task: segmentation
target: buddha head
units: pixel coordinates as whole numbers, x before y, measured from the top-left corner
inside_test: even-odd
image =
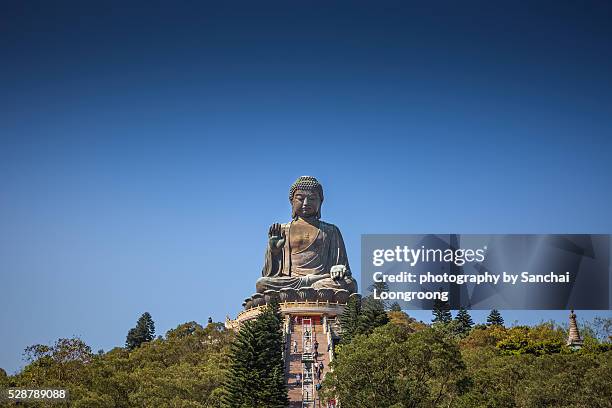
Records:
[[[321,205],[323,201],[323,190],[321,185],[316,178],[309,176],[301,176],[292,185],[289,192],[289,198],[292,208],[292,218],[295,219],[298,217],[307,218],[315,218],[319,219],[321,216]]]

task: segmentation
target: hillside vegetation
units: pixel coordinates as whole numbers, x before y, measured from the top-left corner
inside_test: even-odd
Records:
[[[458,319],[439,321],[431,325],[416,321],[395,308],[384,319],[379,310],[367,306],[346,312],[356,314],[359,324],[353,327],[348,340],[337,346],[332,372],[323,381],[322,389],[325,396],[341,400],[343,408],[406,407],[612,407],[612,346],[606,333],[598,335],[589,328],[583,329],[584,347],[577,351],[565,346],[566,330],[549,322],[530,327],[524,326],[506,327],[496,324],[471,326],[471,320],[464,310]],[[53,407],[104,408],[120,407],[181,408],[221,407],[230,400],[223,388],[236,383],[228,380],[228,373],[241,371],[239,360],[230,365],[230,357],[244,349],[256,359],[271,352],[250,347],[262,341],[226,331],[221,323],[210,323],[204,327],[194,321],[180,325],[162,336],[135,343],[133,330],[126,347],[95,353],[79,338],[61,339],[51,345],[36,345],[26,348],[27,367],[13,377],[0,370],[0,387],[43,387],[66,388],[70,394],[70,403],[56,403]],[[49,406],[37,401],[20,406]]]

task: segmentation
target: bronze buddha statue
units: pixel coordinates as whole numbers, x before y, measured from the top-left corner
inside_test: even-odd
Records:
[[[256,283],[257,292],[262,293],[269,290],[279,291],[284,288],[301,289],[306,288],[321,289],[325,288],[337,290],[343,289],[354,294],[357,290],[357,284],[351,273],[346,251],[340,230],[334,225],[320,220],[323,197],[323,188],[315,177],[303,176],[298,178],[290,188],[289,197],[292,208],[292,221],[284,224],[273,223],[268,230],[268,243],[262,275]]]

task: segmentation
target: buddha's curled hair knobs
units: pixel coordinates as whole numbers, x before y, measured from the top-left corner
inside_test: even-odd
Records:
[[[291,202],[294,194],[296,190],[312,191],[316,191],[319,195],[322,203],[323,199],[323,190],[322,186],[316,178],[311,176],[301,176],[294,182],[290,188],[289,193],[289,201]]]

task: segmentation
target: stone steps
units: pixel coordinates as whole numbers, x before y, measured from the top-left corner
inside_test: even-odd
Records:
[[[302,324],[294,325],[292,316],[292,331],[285,359],[286,381],[290,403],[290,407],[302,407],[302,386],[297,385],[296,375],[303,372],[301,359],[302,357]],[[323,331],[323,327],[318,317],[312,317],[312,324],[313,330],[316,340],[319,344],[316,360],[317,364],[322,361],[324,365],[320,381],[314,375],[314,385],[323,380],[324,376],[329,370],[329,355],[327,351],[327,336]],[[295,339],[298,343],[297,353],[293,352],[292,344]],[[315,390],[315,398],[319,398]]]

